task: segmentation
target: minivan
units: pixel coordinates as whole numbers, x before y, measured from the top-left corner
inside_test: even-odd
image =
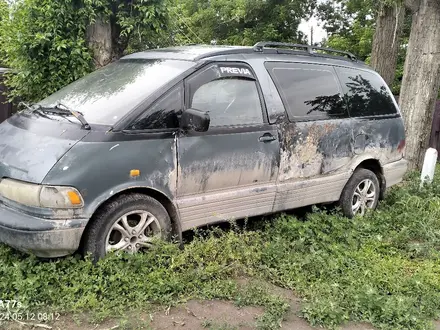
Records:
[[[0,125],[0,242],[40,257],[49,258],[64,256],[80,251],[91,253],[96,260],[115,250],[133,253],[150,247],[157,238],[181,237],[183,231],[223,221],[264,215],[316,204],[337,203],[346,217],[363,216],[367,211],[375,209],[387,189],[401,181],[407,169],[407,162],[404,158],[405,132],[400,110],[389,88],[379,74],[349,53],[311,46],[270,42],[261,42],[252,47],[214,46],[189,46],[150,50],[129,55],[72,83],[37,103],[30,105]]]

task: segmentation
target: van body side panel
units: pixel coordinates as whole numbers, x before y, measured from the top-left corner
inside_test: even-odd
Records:
[[[349,120],[329,120],[329,121],[289,123],[280,126],[280,136],[282,140],[280,169],[276,199],[274,205],[274,212],[314,204],[338,200],[343,189],[351,174],[346,170],[353,159],[353,154],[351,138],[352,136],[353,122]]]
[[[278,108],[286,109],[283,117],[277,124],[281,143],[280,158],[280,168],[277,184],[277,192],[273,211],[275,212],[307,205],[332,201],[339,199],[342,190],[351,175],[345,170],[354,158],[353,141],[353,127],[354,121],[350,120],[343,103],[342,91],[333,67],[324,65],[315,65],[284,62],[266,62],[265,78],[266,84],[270,80],[274,85],[274,89],[279,91],[279,96],[274,98],[270,94],[265,96],[272,99],[272,104],[279,102]],[[320,79],[321,74],[325,74],[327,81],[332,84],[331,88],[326,87],[316,94],[304,99],[303,103],[296,102],[299,96],[309,93],[322,83]],[[292,118],[299,113],[302,118]],[[306,75],[311,71],[311,79]],[[274,70],[280,70],[275,75]],[[279,73],[279,79],[275,76]],[[306,72],[305,76],[301,77]]]
[[[288,123],[280,126],[280,135],[282,139],[280,169],[277,188],[277,194],[274,206],[274,212],[313,204],[338,201],[343,189],[356,168],[364,161],[373,159],[378,161],[382,168],[387,187],[400,182],[406,170],[406,163],[395,164],[403,160],[400,144],[404,136],[404,129],[401,117],[384,119],[358,119],[332,120],[324,122],[306,123]]]
[[[276,191],[276,181],[279,170],[279,159],[280,151],[277,127],[268,123],[266,109],[262,100],[258,80],[254,79],[251,67],[241,62],[218,62],[214,65],[210,63],[185,80],[186,107],[210,112],[210,128],[205,132],[183,132],[178,137],[178,166],[177,203],[182,223],[183,230],[221,221],[256,216],[272,212]],[[250,76],[226,76],[232,73]]]
[[[354,155],[353,148],[353,127],[354,121],[350,120],[330,120],[326,121],[287,123],[279,126],[280,132],[283,143],[281,150],[281,168],[279,178],[280,183],[292,180],[305,179],[333,173],[345,168],[351,161]]]
[[[406,170],[406,162],[403,158],[405,143],[405,134],[404,123],[398,105],[389,88],[379,74],[371,70],[365,69],[357,69],[345,67],[334,67],[337,73],[344,92],[344,96],[350,116],[355,121],[354,130],[354,147],[356,158],[352,168],[364,159],[376,159],[380,164],[383,172],[384,188],[395,184],[401,181]]]
[[[87,141],[80,142],[65,155],[50,172],[42,184],[50,184],[74,186],[81,192],[85,202],[84,217],[91,217],[98,207],[113,196],[122,191],[135,188],[151,188],[161,193],[172,200],[175,196],[177,177],[176,138],[171,132],[167,137],[157,138],[142,138],[138,136],[131,139],[111,139],[114,141],[105,141],[103,136],[92,137]],[[130,170],[140,170],[140,175],[134,178],[130,175]]]
[[[279,144],[278,140],[268,143],[260,142],[259,138],[270,131],[275,137],[277,133],[276,128],[266,125],[248,132],[239,132],[198,136],[188,136],[179,138],[178,146],[179,156],[178,185],[178,198],[177,202],[182,222],[182,229],[185,230],[199,226],[226,220],[230,220],[271,213],[276,192],[276,177],[278,173],[279,155]]]
[[[354,90],[349,100],[337,77],[335,82],[330,73],[334,70],[331,66],[276,62],[266,62],[267,74],[273,81],[280,93],[281,98],[273,98],[270,94],[265,96],[271,98],[271,103],[283,102],[287,112],[281,123],[278,123],[281,145],[280,166],[274,212],[313,204],[337,201],[354,170],[365,160],[376,160],[383,166],[401,160],[403,156],[401,143],[405,136],[402,118],[396,108],[390,109],[396,113],[383,116],[373,116],[352,118],[348,112],[349,106],[365,116],[364,109],[377,108],[391,106],[389,89],[376,89],[368,84],[368,80],[363,78],[363,73],[357,75],[349,72],[355,83],[348,84]],[[320,86],[320,74],[327,75],[328,82],[334,83],[336,92],[323,88],[323,95],[318,95],[304,102],[309,107],[307,112],[301,110],[303,103],[297,103],[291,93],[308,94],[313,85]],[[292,69],[289,79],[300,79],[301,69],[312,72],[310,80],[315,82],[307,81],[308,75],[303,76],[305,86],[301,83],[290,89],[282,85],[272,70],[281,68],[281,74],[285,74],[285,70]],[[393,184],[399,181],[397,178],[405,169],[403,164],[390,175]],[[307,117],[315,111],[316,117],[294,119],[287,117],[299,114]],[[382,180],[388,178],[385,172]],[[356,89],[360,84],[361,90]],[[290,97],[291,103],[287,104]],[[284,106],[280,103],[279,108]]]
[[[403,157],[403,150],[399,149],[400,143],[404,140],[405,134],[402,118],[398,115],[393,118],[375,119],[367,119],[365,118],[353,119],[354,147],[355,160],[358,159],[368,157],[378,160],[382,166],[394,162],[401,160]]]
[[[408,161],[404,159],[401,159],[401,160],[391,163],[384,165],[383,170],[385,183],[387,188],[391,187],[403,181],[403,178],[408,169]]]

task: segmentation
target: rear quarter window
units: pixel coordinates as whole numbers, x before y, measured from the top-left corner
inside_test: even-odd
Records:
[[[378,74],[371,72],[358,70],[347,68],[336,68],[337,73],[341,82],[350,117],[380,116],[394,114],[398,112],[394,102],[393,97],[382,78]]]
[[[316,120],[348,117],[347,109],[344,103],[342,91],[335,71],[333,67],[324,65],[276,62],[267,62],[266,67],[279,92],[282,99],[290,121],[301,121]]]

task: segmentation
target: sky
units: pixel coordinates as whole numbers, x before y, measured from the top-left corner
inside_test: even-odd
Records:
[[[309,20],[302,20],[301,24],[299,26],[299,30],[303,32],[304,34],[308,36],[308,40],[310,43],[311,27],[313,27],[314,33],[313,41],[316,42],[320,42],[327,37],[327,33],[323,29],[315,16],[314,16]],[[325,0],[318,0],[317,3],[319,4],[325,2]]]
[[[320,42],[327,37],[327,33],[325,31],[320,25],[318,21],[315,17],[312,17],[309,21],[303,20],[299,26],[299,30],[303,32],[308,38],[309,43],[311,39],[311,27],[313,27],[313,39],[314,43],[318,42],[319,43]]]

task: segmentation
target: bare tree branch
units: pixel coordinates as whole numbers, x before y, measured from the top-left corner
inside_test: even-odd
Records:
[[[405,0],[405,7],[407,8],[413,13],[418,11],[420,7],[421,1],[422,0]]]

